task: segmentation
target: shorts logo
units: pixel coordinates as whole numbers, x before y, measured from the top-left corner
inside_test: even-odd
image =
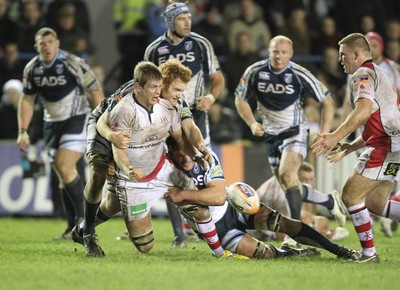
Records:
[[[400,163],[388,163],[387,167],[384,173],[384,175],[390,175],[397,176],[398,173],[400,168]]]
[[[147,210],[147,203],[142,203],[144,204],[141,204],[130,206],[130,212],[132,216],[135,216],[146,212]]]

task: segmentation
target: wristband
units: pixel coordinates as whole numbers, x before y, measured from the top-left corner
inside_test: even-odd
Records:
[[[210,100],[211,100],[212,104],[213,103],[215,102],[215,98],[211,93],[205,96],[206,97]]]
[[[20,133],[18,134],[22,134],[27,133],[27,129],[23,128],[20,128],[18,132]]]

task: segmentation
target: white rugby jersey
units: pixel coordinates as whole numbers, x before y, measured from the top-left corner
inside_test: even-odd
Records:
[[[23,78],[24,88],[24,93],[28,95],[40,95],[44,108],[44,120],[48,122],[54,122],[63,121],[71,117],[88,113],[91,111],[90,105],[84,92],[90,90],[96,85],[96,78],[89,66],[84,60],[64,50],[60,50],[51,64],[45,64],[41,59],[39,55],[35,57],[25,66]]]
[[[398,64],[394,61],[388,58],[384,58],[383,61],[378,64],[379,68],[380,68],[389,76],[391,80],[395,85],[398,91],[399,89],[400,91],[400,65]]]
[[[290,62],[288,66],[279,72],[272,71],[269,59],[265,59],[257,62],[247,68],[235,92],[235,96],[243,100],[247,100],[254,95],[257,99],[258,109],[262,114],[264,128],[267,134],[277,135],[283,131],[295,126],[302,124],[308,124],[302,105],[303,99],[308,96],[319,102],[323,101],[330,93],[325,85],[324,85],[309,71],[296,63]]]
[[[173,132],[181,129],[180,119],[176,110],[168,101],[161,99],[153,107],[150,111],[138,103],[132,94],[129,94],[118,102],[118,104],[109,112],[109,120],[110,128],[115,131],[127,131],[131,133],[131,141],[127,149],[127,153],[130,165],[143,171],[144,176],[148,176],[153,171],[164,154],[164,144],[166,139],[169,135],[169,132]],[[118,177],[128,179],[122,172],[118,171]]]
[[[386,74],[371,60],[366,62],[351,76],[350,85],[350,102],[354,110],[355,104],[360,98],[365,98],[371,100],[373,104],[372,109],[372,113],[365,125],[363,130],[362,137],[366,146],[370,146],[393,152],[400,151],[400,101],[397,96],[396,88],[394,84]]]

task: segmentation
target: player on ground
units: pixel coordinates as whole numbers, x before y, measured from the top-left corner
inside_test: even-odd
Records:
[[[360,241],[362,249],[362,256],[359,261],[360,263],[371,262],[380,262],[374,243],[369,211],[379,216],[388,217],[396,221],[400,221],[400,203],[388,199],[393,187],[393,182],[399,180],[400,156],[400,116],[399,101],[394,84],[384,72],[374,63],[372,59],[370,46],[365,36],[359,33],[354,33],[348,35],[339,42],[339,60],[347,74],[351,74],[350,89],[351,89],[350,100],[353,110],[342,124],[332,133],[319,134],[319,140],[311,146],[316,154],[327,153],[327,159],[331,162],[337,162],[350,153],[364,147],[364,151],[359,157],[354,169],[353,175],[349,177],[343,189],[343,200],[348,209]],[[364,128],[361,136],[350,143],[339,143],[346,137],[360,127]]]
[[[187,219],[195,231],[196,227],[192,222],[192,217],[195,211],[202,211],[204,207],[209,207],[212,215],[212,218],[216,225],[218,235],[224,249],[252,258],[274,258],[287,255],[287,253],[282,253],[273,246],[264,244],[250,236],[246,231],[252,229],[262,229],[285,233],[298,242],[326,249],[340,258],[355,259],[359,257],[359,253],[341,246],[334,244],[310,227],[302,222],[288,218],[273,210],[266,206],[262,206],[257,214],[253,215],[247,215],[239,213],[232,208],[226,201],[226,184],[221,166],[216,158],[211,170],[206,170],[200,165],[196,163],[187,155],[180,151],[171,139],[168,139],[169,147],[169,154],[176,163],[186,175],[197,181],[197,186],[199,190],[183,190],[175,187],[169,189],[165,196],[172,202],[179,205],[179,209]],[[301,250],[295,249],[289,250],[301,255]],[[305,253],[310,254],[308,248]]]
[[[85,151],[86,135],[86,121],[92,107],[96,107],[104,97],[102,89],[97,81],[93,72],[84,60],[59,48],[60,44],[56,32],[48,27],[43,27],[35,34],[35,47],[39,55],[34,57],[26,66],[24,72],[24,95],[20,102],[18,112],[19,133],[17,143],[20,150],[25,152],[25,145],[29,144],[29,138],[27,131],[32,118],[35,96],[40,95],[44,108],[44,140],[50,157],[50,161],[58,176],[66,212],[67,228],[58,238],[70,238],[72,229],[77,222],[83,218],[83,185],[76,169],[76,164]],[[91,104],[89,104],[87,97],[89,95]]]

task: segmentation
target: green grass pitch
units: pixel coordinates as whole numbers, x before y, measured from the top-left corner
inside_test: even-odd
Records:
[[[65,225],[65,221],[43,218],[4,218],[0,219],[0,289],[6,290],[31,289],[84,289],[88,290],[109,289],[266,289],[340,289],[396,289],[400,261],[399,232],[391,239],[382,236],[377,222],[374,227],[375,243],[381,258],[381,264],[367,264],[363,265],[342,262],[328,252],[322,250],[322,256],[309,259],[298,258],[274,260],[237,260],[217,259],[213,257],[204,242],[197,243],[189,241],[185,249],[172,249],[170,245],[173,237],[171,223],[165,219],[154,219],[155,247],[148,254],[140,254],[129,241],[118,241],[113,238],[124,231],[124,224],[122,218],[115,218],[97,228],[99,242],[107,256],[103,258],[86,258],[82,246],[71,241],[54,242],[51,238],[61,232]],[[346,246],[359,249],[358,240],[349,220],[347,226],[351,233],[350,237],[339,242]]]

